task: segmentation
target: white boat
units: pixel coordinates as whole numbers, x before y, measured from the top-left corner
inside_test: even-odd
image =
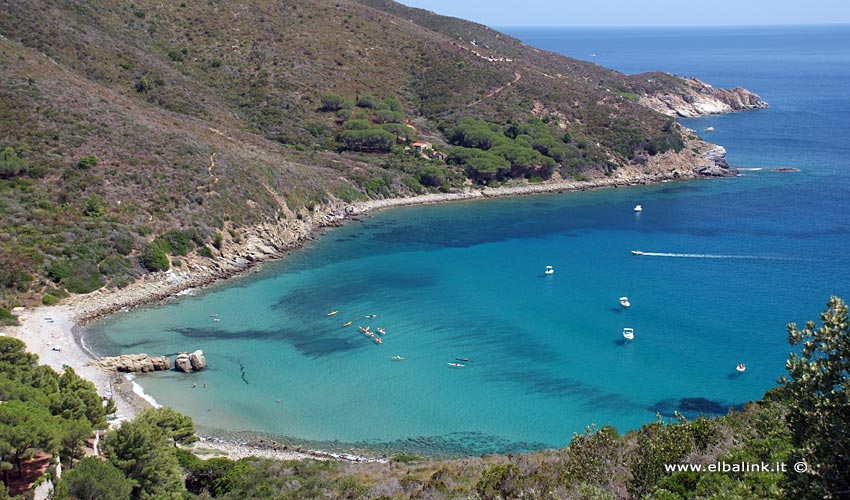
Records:
[[[553,266],[549,265],[550,266],[546,266],[545,271],[544,270],[545,275],[550,275],[554,274],[554,270]]]
[[[739,363],[736,368],[736,370],[737,372],[742,373],[746,371],[746,365],[743,363]]]
[[[626,308],[630,307],[630,303],[628,297],[624,296],[619,298],[619,302],[621,306]]]
[[[711,132],[715,131],[715,128],[712,126],[710,126],[704,129],[707,132]]]
[[[638,250],[631,250],[631,253],[634,255],[644,255],[646,254],[642,251]]]
[[[627,340],[633,340],[634,338],[634,332],[633,328],[624,328],[623,331],[623,337]]]
[[[636,212],[641,212],[642,210],[642,205],[638,204],[632,209]]]
[[[448,366],[453,367],[465,367],[465,365],[461,363],[454,362],[450,362],[449,361]]]

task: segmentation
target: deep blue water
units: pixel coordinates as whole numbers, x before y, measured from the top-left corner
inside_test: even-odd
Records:
[[[850,101],[842,92],[850,74],[850,27],[692,30],[506,30],[530,44],[632,73],[657,69],[695,77],[717,86],[743,85],[770,102],[771,109],[683,121],[710,141],[726,146],[733,165],[750,168],[744,177],[388,210],[337,228],[260,273],[167,304],[116,315],[93,326],[85,340],[101,353],[133,352],[166,353],[203,348],[211,368],[196,374],[161,373],[136,379],[159,402],[191,415],[204,433],[260,431],[321,448],[364,446],[380,452],[457,453],[503,452],[562,446],[589,424],[611,424],[624,431],[678,410],[690,416],[716,413],[762,396],[783,373],[788,351],[786,323],[818,318],[830,294],[850,297],[850,268],[844,259],[850,236]],[[356,331],[358,325],[387,328],[381,346]],[[622,328],[635,328],[635,341],[624,343]],[[632,256],[631,249],[678,256]],[[628,294],[632,307],[624,312],[616,300]],[[447,366],[458,358],[472,358],[462,369]],[[770,168],[793,166],[801,172],[775,173]],[[737,362],[747,362],[747,373],[735,374]],[[545,265],[554,265],[555,275],[543,276]],[[645,208],[639,215],[631,210],[638,202]]]

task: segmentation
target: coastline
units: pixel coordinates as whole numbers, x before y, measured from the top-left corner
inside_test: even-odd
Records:
[[[245,275],[256,270],[256,266],[265,261],[283,258],[289,251],[299,249],[322,228],[341,224],[344,220],[378,210],[395,207],[510,196],[517,196],[652,184],[664,181],[702,178],[692,171],[672,170],[668,166],[647,174],[645,170],[623,169],[617,176],[585,181],[566,181],[560,180],[495,188],[469,189],[460,192],[431,194],[402,198],[393,198],[348,204],[338,203],[323,207],[296,223],[259,226],[249,233],[243,244],[235,245],[217,259],[214,266],[210,260],[190,262],[182,269],[146,275],[124,288],[113,290],[101,289],[89,294],[69,297],[60,305],[29,308],[19,313],[20,326],[3,328],[3,334],[19,338],[26,343],[28,350],[38,355],[40,362],[58,371],[69,365],[82,377],[94,383],[100,395],[113,397],[118,410],[114,423],[130,419],[153,404],[122,374],[105,371],[89,364],[96,357],[84,347],[81,329],[87,323],[121,310],[150,304],[239,275]],[[315,459],[324,460],[379,461],[385,460],[274,445],[261,442],[230,442],[202,436],[202,441],[194,446],[206,456],[226,456],[236,459],[249,456],[286,460]]]

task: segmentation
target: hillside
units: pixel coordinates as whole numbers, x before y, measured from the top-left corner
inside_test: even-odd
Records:
[[[122,287],[145,273],[179,266],[187,259],[215,261],[222,248],[243,242],[257,225],[303,220],[330,204],[449,191],[471,186],[610,176],[619,168],[649,166],[661,152],[699,154],[710,146],[684,134],[657,102],[691,102],[694,92],[716,101],[713,90],[668,75],[630,76],[539,50],[484,26],[381,0],[343,1],[314,0],[271,2],[62,2],[13,0],[0,7],[0,213],[0,308],[31,301],[56,302],[68,293],[85,293],[105,285]],[[730,110],[762,105],[749,94]],[[421,155],[409,146],[415,139],[430,143]]]

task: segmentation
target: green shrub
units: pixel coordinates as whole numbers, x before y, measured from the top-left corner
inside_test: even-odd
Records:
[[[12,147],[5,147],[0,153],[0,178],[11,178],[26,172],[28,169],[28,165],[26,161],[18,156]]]
[[[212,258],[213,256],[212,250],[207,246],[203,245],[197,252],[199,256],[208,258]]]
[[[1,306],[0,307],[0,325],[13,326],[18,325],[18,319],[7,309]]]
[[[105,207],[104,203],[102,199],[96,195],[90,195],[86,200],[85,206],[83,210],[84,215],[91,217],[99,217],[105,214]]]
[[[70,295],[65,289],[61,288],[51,288],[46,291],[47,294],[52,295],[61,299],[62,298],[66,298],[70,296]]]
[[[213,237],[213,246],[217,249],[221,250],[223,243],[223,237],[222,233],[218,232],[216,232]]]
[[[94,155],[88,155],[81,158],[76,165],[77,168],[81,170],[87,170],[98,165],[99,161],[98,157]]]
[[[400,454],[394,456],[390,458],[390,462],[409,464],[411,463],[420,462],[423,460],[422,457],[416,455],[410,454]]]
[[[328,112],[331,111],[339,111],[345,107],[345,100],[341,96],[334,94],[324,94],[321,99],[321,105],[320,110]]]
[[[368,152],[389,152],[394,144],[396,139],[395,135],[378,127],[371,127],[366,130],[347,130],[340,134],[338,139],[344,149]]]
[[[54,282],[58,283],[67,278],[71,275],[71,269],[67,260],[62,259],[60,260],[55,260],[46,268],[45,272],[46,276]]]
[[[364,119],[353,119],[343,122],[343,128],[347,130],[365,130],[369,129],[371,125],[368,120]]]
[[[98,266],[101,273],[104,275],[110,276],[122,274],[128,271],[131,266],[130,262],[126,257],[117,254],[113,254],[104,259]]]
[[[403,113],[389,110],[379,110],[375,112],[375,122],[380,124],[387,123],[403,123],[405,118]]]
[[[377,102],[377,98],[372,95],[358,95],[356,99],[356,106],[363,108],[369,108],[371,109],[376,107]]]
[[[387,97],[382,100],[383,106],[392,111],[401,112],[403,111],[402,105],[398,99],[394,97]]]
[[[72,293],[82,294],[91,292],[103,286],[103,283],[100,278],[100,273],[98,267],[92,260],[85,258],[75,259],[70,261],[71,275],[67,277],[64,281],[65,288]]]
[[[133,248],[134,244],[134,240],[132,234],[125,230],[121,230],[112,237],[112,246],[115,250],[117,252],[122,255],[129,255]]]
[[[386,123],[379,126],[383,129],[395,135],[397,139],[409,140],[413,138],[413,130],[406,126],[399,123]]]
[[[186,256],[194,247],[194,242],[192,236],[192,231],[171,230],[164,233],[155,240],[165,252],[173,255]]]
[[[139,263],[146,269],[151,272],[164,271],[168,270],[171,267],[166,253],[161,246],[154,241],[145,245],[144,249],[139,257]]]
[[[59,298],[53,295],[48,294],[43,296],[42,300],[42,304],[48,306],[57,304],[60,300]]]

